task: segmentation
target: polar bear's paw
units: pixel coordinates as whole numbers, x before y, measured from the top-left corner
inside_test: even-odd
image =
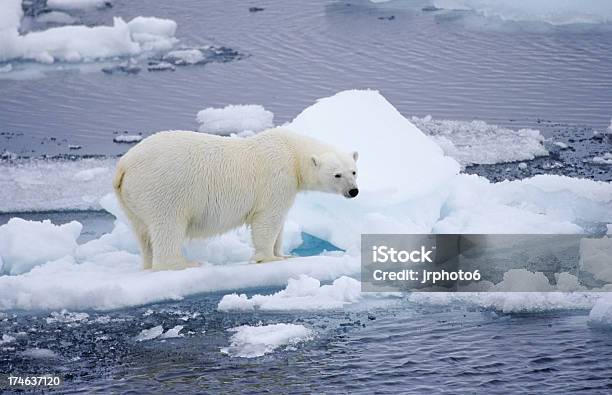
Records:
[[[253,261],[255,261],[255,263],[266,263],[270,262],[279,261],[286,259],[285,257],[273,256],[262,256],[257,254],[253,257]]]

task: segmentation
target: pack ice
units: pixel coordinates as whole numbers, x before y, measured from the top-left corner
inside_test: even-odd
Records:
[[[249,230],[241,228],[211,240],[190,242],[184,247],[188,256],[203,263],[201,267],[175,272],[145,272],[140,269],[137,244],[112,194],[103,198],[99,204],[117,218],[112,232],[81,245],[76,242],[80,231],[76,225],[58,226],[47,223],[14,220],[0,228],[0,260],[0,309],[111,309],[182,298],[199,292],[220,291],[229,292],[259,286],[286,286],[289,280],[306,275],[317,281],[330,282],[343,276],[356,277],[359,273],[360,233],[580,233],[593,226],[612,223],[612,186],[608,183],[558,176],[542,176],[493,184],[483,177],[461,174],[459,162],[445,154],[438,145],[401,114],[376,90],[349,90],[320,100],[300,113],[287,127],[346,149],[357,149],[360,154],[360,197],[352,201],[331,195],[312,193],[299,196],[290,214],[285,236],[287,251],[299,245],[301,232],[306,232],[328,241],[343,249],[345,253],[298,258],[264,265],[247,264],[251,250]],[[337,291],[348,292],[337,297],[305,282],[310,307],[325,305],[322,299],[341,305],[356,300],[352,293],[354,286],[349,282],[337,286]],[[562,295],[537,300],[537,309],[564,308],[591,308],[598,298],[578,299]],[[498,293],[487,306],[503,306],[511,294]],[[264,308],[278,297],[246,301],[254,308]],[[510,301],[528,310],[533,297]],[[44,209],[44,204],[36,202],[37,209]]]

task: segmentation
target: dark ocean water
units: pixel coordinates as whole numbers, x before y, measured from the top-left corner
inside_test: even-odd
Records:
[[[204,294],[184,300],[104,313],[90,312],[89,320],[70,323],[45,322],[49,313],[18,313],[0,324],[0,331],[25,331],[13,345],[17,351],[0,353],[1,371],[60,374],[66,379],[59,391],[69,393],[320,393],[520,393],[609,393],[612,389],[612,337],[609,332],[588,329],[586,313],[559,312],[534,314],[504,315],[459,305],[441,306],[422,306],[401,300],[383,307],[368,307],[328,312],[288,312],[220,313],[215,308],[223,294]],[[254,325],[261,322],[268,324],[280,322],[304,325],[316,331],[315,338],[290,350],[279,349],[275,353],[252,359],[230,357],[219,350],[229,344],[229,328],[246,324]],[[134,339],[141,330],[158,325],[168,328],[183,324],[184,338],[138,342]],[[18,351],[34,347],[51,349],[56,355],[53,359],[33,359],[18,355]],[[248,289],[248,293],[270,294],[278,289]],[[199,313],[197,317],[184,321],[179,317]],[[110,322],[100,323],[95,320],[102,316],[108,317]]]
[[[347,89],[376,88],[405,116],[432,114],[434,118],[461,120],[479,119],[514,128],[537,127],[542,120],[601,130],[608,125],[612,116],[612,34],[609,29],[528,29],[510,24],[501,29],[471,23],[460,13],[422,11],[421,1],[400,1],[378,6],[367,1],[326,1],[290,2],[263,0],[255,2],[172,0],[162,2],[114,1],[112,8],[80,13],[81,22],[89,24],[110,24],[113,16],[121,16],[127,20],[140,14],[170,18],[178,22],[177,36],[185,46],[196,47],[208,44],[229,47],[249,56],[237,61],[179,68],[174,72],[143,72],[135,74],[80,73],[76,71],[52,73],[46,78],[18,81],[0,80],[0,132],[13,134],[0,140],[0,149],[31,155],[69,153],[68,144],[83,145],[78,154],[115,154],[125,152],[126,146],[112,143],[113,132],[148,133],[168,129],[196,129],[196,112],[204,107],[244,103],[260,104],[275,113],[277,124],[288,121],[317,99]],[[264,11],[248,12],[255,5]]]

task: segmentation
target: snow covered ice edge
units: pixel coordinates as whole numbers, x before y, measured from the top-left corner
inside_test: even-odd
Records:
[[[584,224],[600,222],[612,223],[612,188],[609,183],[555,176],[538,176],[530,179],[493,184],[482,177],[459,173],[460,166],[455,160],[445,155],[438,145],[404,117],[376,91],[346,91],[319,101],[302,112],[288,127],[338,146],[356,148],[360,153],[360,198],[353,202],[317,193],[300,196],[291,212],[285,236],[287,251],[299,245],[301,232],[305,231],[345,249],[346,254],[299,258],[267,265],[251,265],[246,263],[251,252],[249,232],[243,228],[211,240],[192,242],[186,246],[187,256],[205,262],[202,267],[178,272],[151,273],[140,270],[137,245],[112,195],[103,198],[99,204],[117,217],[113,231],[82,245],[75,243],[82,226],[75,221],[62,226],[14,219],[0,228],[0,272],[13,274],[0,276],[0,309],[70,309],[75,310],[92,309],[107,310],[182,298],[199,292],[224,291],[264,286],[286,286],[289,280],[305,274],[317,281],[330,281],[359,274],[359,234],[369,232],[403,233],[407,232],[474,233],[582,233]],[[594,298],[586,303],[575,303],[561,295],[559,304],[552,299],[539,305],[537,309],[572,308],[589,309],[599,302]],[[327,294],[316,290],[309,295],[311,308],[315,308]],[[593,321],[606,322],[606,307],[595,310]],[[497,294],[498,302],[487,304],[496,308],[503,305],[505,294]],[[255,308],[267,308],[254,298],[246,300]],[[87,179],[107,176],[100,171]]]

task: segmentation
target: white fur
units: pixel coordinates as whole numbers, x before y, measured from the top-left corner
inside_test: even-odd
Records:
[[[282,229],[287,213],[294,201],[297,191],[314,190],[341,194],[349,198],[349,191],[356,188],[356,167],[357,153],[343,154],[330,146],[310,138],[281,129],[273,129],[248,138],[223,137],[187,131],[160,132],[145,139],[127,152],[119,161],[114,181],[115,192],[139,239],[144,269],[177,269],[198,265],[182,257],[181,247],[186,238],[208,237],[226,232],[243,224],[251,225],[255,253],[253,258],[257,263],[282,259]]]

